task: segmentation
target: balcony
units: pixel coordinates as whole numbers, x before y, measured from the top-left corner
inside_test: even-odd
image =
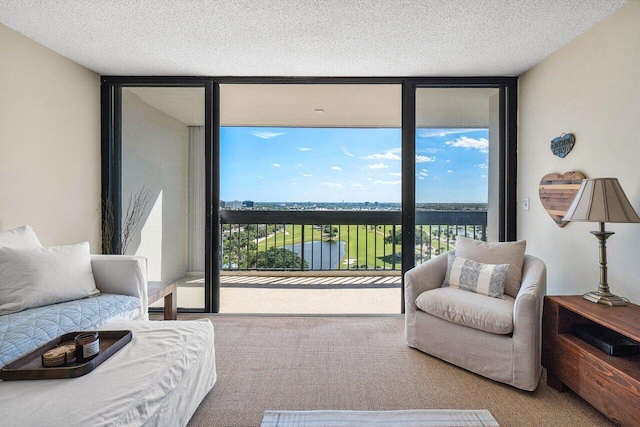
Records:
[[[222,226],[222,248],[221,267],[224,272],[319,272],[326,271],[346,273],[396,273],[402,270],[401,261],[401,212],[369,210],[352,211],[286,211],[223,210],[220,215]],[[486,211],[417,211],[416,216],[416,265],[436,255],[453,248],[458,235],[486,241]],[[261,255],[270,250],[274,255],[270,260]]]
[[[221,240],[221,311],[227,313],[303,313],[326,314],[367,313],[399,313],[401,300],[402,244],[401,212],[377,210],[343,211],[338,210],[328,211],[316,210],[300,211],[222,210],[220,214],[222,227]],[[460,235],[486,241],[487,215],[485,211],[416,211],[415,264],[421,263],[438,254],[454,248],[456,237]],[[179,305],[190,306],[186,299],[203,301],[203,277],[187,277],[179,282]]]

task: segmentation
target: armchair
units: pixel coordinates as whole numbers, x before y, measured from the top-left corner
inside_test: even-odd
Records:
[[[521,286],[515,298],[505,295],[503,299],[492,298],[455,288],[441,288],[447,269],[448,253],[444,253],[408,271],[405,275],[405,329],[407,342],[409,346],[485,377],[528,391],[536,390],[541,373],[541,323],[543,300],[546,289],[546,267],[543,261],[531,255],[524,255]]]

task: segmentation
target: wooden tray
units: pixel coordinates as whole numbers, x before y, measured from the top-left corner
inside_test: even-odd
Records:
[[[88,362],[82,363],[73,363],[64,366],[50,367],[42,367],[41,356],[49,350],[60,345],[69,344],[74,344],[74,337],[78,334],[86,331],[71,332],[60,336],[52,340],[23,356],[4,366],[0,371],[0,379],[5,381],[22,380],[62,379],[82,376],[90,372],[132,340],[132,332],[128,330],[120,330],[118,331],[99,331],[100,350],[98,355]]]

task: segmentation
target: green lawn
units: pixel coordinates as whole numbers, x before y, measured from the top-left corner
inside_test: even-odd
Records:
[[[339,265],[338,269],[355,269],[355,267],[369,269],[381,268],[392,269],[394,248],[399,256],[401,249],[400,245],[395,245],[384,242],[384,232],[388,233],[392,230],[391,226],[379,226],[374,230],[364,225],[342,225],[337,227],[338,231],[332,240],[346,242],[345,254]],[[258,243],[258,250],[262,251],[274,245],[278,247],[284,246],[291,250],[293,245],[303,241],[303,226],[304,228],[304,242],[328,240],[320,228],[310,225],[287,225],[285,233],[281,231],[267,239]],[[398,255],[395,265],[396,269],[400,269],[400,258]]]
[[[338,269],[350,270],[363,269],[401,269],[401,244],[384,243],[385,235],[389,235],[393,231],[393,226],[378,226],[374,228],[363,225],[341,225],[333,227],[337,230],[331,240],[345,242],[344,255],[338,265]],[[273,246],[280,248],[284,247],[292,251],[295,244],[314,241],[329,241],[329,236],[323,231],[323,227],[310,225],[287,225],[267,238],[263,238],[257,242],[257,250],[261,252]],[[455,248],[455,241],[448,241],[447,233],[454,235],[460,232],[460,227],[452,226],[439,226],[435,225],[424,230],[426,241],[430,241],[431,251],[426,244],[416,246],[416,257],[424,259]],[[421,231],[416,228],[416,236]],[[471,231],[469,237],[474,237]]]

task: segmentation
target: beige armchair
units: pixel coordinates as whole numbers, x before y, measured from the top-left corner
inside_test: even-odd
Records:
[[[546,267],[542,260],[530,255],[525,255],[522,272],[521,287],[515,298],[505,295],[504,299],[492,298],[459,289],[441,288],[447,269],[447,253],[444,253],[408,271],[405,275],[405,324],[406,338],[409,346],[488,378],[528,391],[536,390],[541,374],[541,322],[543,299],[546,292]]]

